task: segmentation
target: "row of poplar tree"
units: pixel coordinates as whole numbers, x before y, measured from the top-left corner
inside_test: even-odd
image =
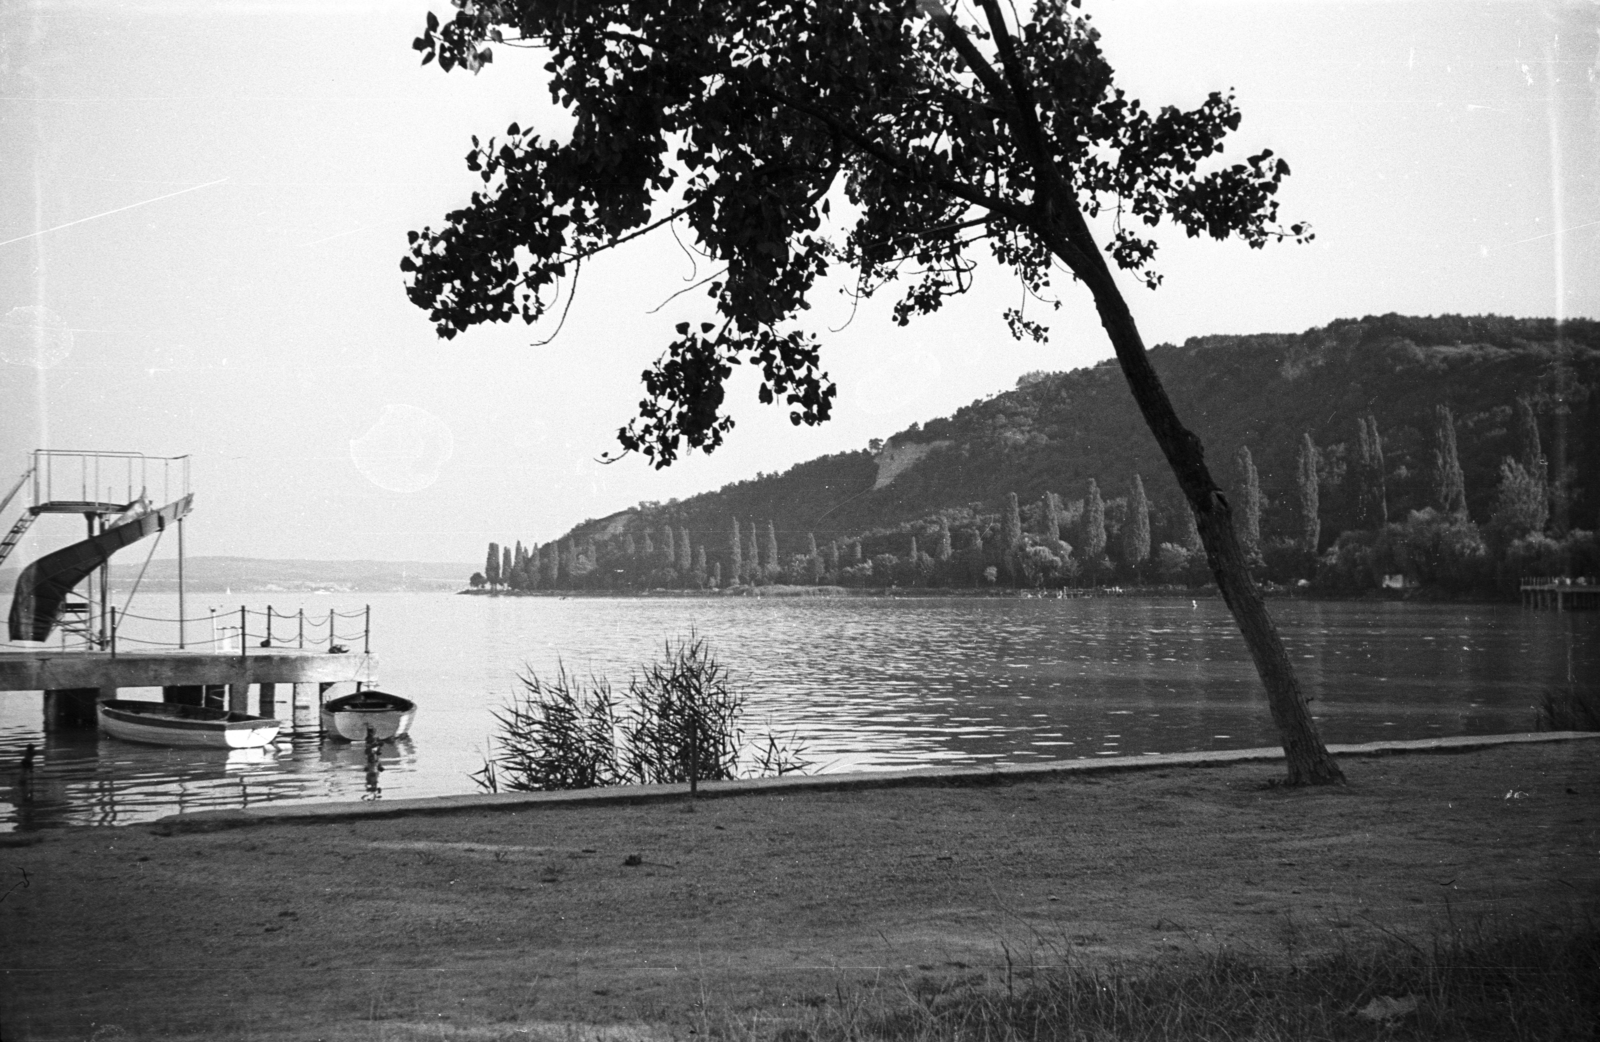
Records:
[[[1068,502],[1050,491],[1024,506],[1013,492],[998,516],[964,508],[922,521],[819,545],[813,533],[786,532],[787,551],[775,523],[733,520],[712,547],[693,541],[688,528],[670,523],[628,530],[611,540],[567,539],[541,546],[489,544],[483,571],[471,577],[474,585],[518,591],[569,589],[721,588],[770,584],[946,587],[1000,585],[1036,588],[1116,582],[1202,584],[1210,578],[1192,515],[1188,508],[1155,509],[1137,472],[1124,495],[1108,501],[1092,478],[1082,498]],[[1513,571],[1568,568],[1594,538],[1583,532],[1563,544],[1544,535],[1552,494],[1533,410],[1525,398],[1516,402],[1516,453],[1503,461],[1493,515],[1482,528],[1469,519],[1452,413],[1444,404],[1435,409],[1429,479],[1432,505],[1395,522],[1390,519],[1383,442],[1374,416],[1358,417],[1355,455],[1343,477],[1355,524],[1330,541],[1322,530],[1321,490],[1328,475],[1309,432],[1303,436],[1296,463],[1291,530],[1263,539],[1261,482],[1248,446],[1236,451],[1231,492],[1241,546],[1258,577],[1283,583],[1324,579],[1334,588],[1372,586],[1396,572],[1422,582],[1475,586],[1504,581],[1508,560]]]

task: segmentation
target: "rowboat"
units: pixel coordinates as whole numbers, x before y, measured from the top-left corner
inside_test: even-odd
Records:
[[[324,733],[345,740],[355,742],[367,740],[370,727],[373,740],[381,741],[406,735],[416,712],[416,703],[399,696],[371,688],[330,700],[323,705],[321,711],[321,725]]]
[[[169,746],[192,746],[239,749],[258,748],[268,745],[276,738],[282,726],[281,721],[213,708],[188,705],[128,700],[108,700],[98,704],[98,717],[101,730],[114,737],[128,741]]]

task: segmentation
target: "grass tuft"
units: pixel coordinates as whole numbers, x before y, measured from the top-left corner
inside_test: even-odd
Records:
[[[794,1021],[729,1026],[718,1033],[725,1037],[780,1042],[1129,1042],[1136,1040],[1249,1040],[1256,1041],[1405,1039],[1590,1040],[1600,1037],[1600,930],[1592,917],[1557,926],[1475,927],[1448,930],[1421,946],[1395,936],[1297,963],[1276,962],[1230,950],[1179,955],[1139,964],[1065,965],[1039,970],[1029,979],[978,982],[925,980],[910,985],[888,1004],[848,993]]]
[[[1546,689],[1541,702],[1537,709],[1537,731],[1600,731],[1600,689],[1572,684],[1564,688]]]

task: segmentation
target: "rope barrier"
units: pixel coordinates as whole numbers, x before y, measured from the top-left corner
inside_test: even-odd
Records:
[[[293,613],[280,612],[270,607],[257,610],[242,606],[238,609],[212,609],[203,615],[180,617],[154,616],[122,610],[116,613],[117,641],[149,647],[174,648],[222,646],[233,652],[236,640],[244,647],[236,653],[247,654],[253,649],[313,650],[361,640],[363,653],[370,651],[370,609],[346,612],[331,610],[313,614],[297,608]],[[177,627],[210,622],[216,635],[209,638],[166,641],[130,636],[123,628],[129,620]],[[96,650],[98,644],[90,638],[63,644],[21,644],[0,640],[0,648],[19,651]],[[355,634],[338,630],[338,619],[365,621]],[[270,621],[270,627],[251,627],[251,617]]]

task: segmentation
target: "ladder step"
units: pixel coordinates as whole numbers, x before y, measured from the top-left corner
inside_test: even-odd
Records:
[[[31,513],[24,513],[16,522],[3,540],[0,540],[0,563],[4,562],[16,545],[32,524],[35,516]]]

